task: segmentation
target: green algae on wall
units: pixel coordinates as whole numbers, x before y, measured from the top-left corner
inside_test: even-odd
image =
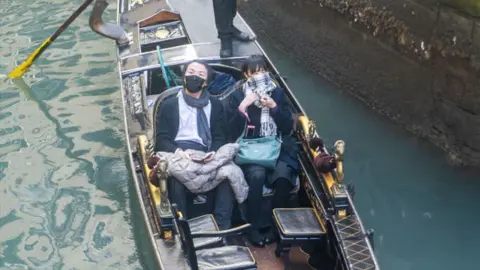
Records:
[[[439,0],[439,2],[443,4],[448,5],[458,10],[466,13],[473,16],[479,16],[480,18],[480,0]]]

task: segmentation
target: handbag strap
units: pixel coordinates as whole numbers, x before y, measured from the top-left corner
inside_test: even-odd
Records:
[[[236,142],[239,142],[241,138],[242,139],[243,138],[247,128],[248,122],[248,117],[245,121],[245,124],[243,129],[240,135],[237,139]]]
[[[240,135],[237,139],[236,142],[239,142],[244,136],[245,132],[246,132],[249,120],[248,116],[245,121],[245,124],[243,130]],[[277,131],[278,135],[275,137],[278,137],[281,143],[283,143],[282,138],[282,133],[278,128]]]

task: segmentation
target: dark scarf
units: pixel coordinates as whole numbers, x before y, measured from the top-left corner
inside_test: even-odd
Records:
[[[209,151],[211,147],[212,141],[211,131],[208,124],[208,120],[204,110],[204,107],[208,105],[210,101],[210,93],[204,89],[201,94],[199,98],[195,98],[190,96],[186,93],[184,89],[182,91],[183,97],[187,105],[192,107],[197,108],[197,123],[198,133],[203,142]]]

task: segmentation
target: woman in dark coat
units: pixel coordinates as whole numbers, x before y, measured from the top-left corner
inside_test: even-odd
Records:
[[[292,136],[293,124],[292,114],[288,108],[284,89],[277,86],[272,79],[270,73],[266,72],[266,64],[263,56],[252,56],[244,62],[242,71],[247,79],[242,88],[233,93],[228,106],[229,114],[229,126],[232,137],[238,138],[242,133],[245,138],[253,138],[282,135],[282,148],[274,171],[258,165],[246,165],[242,166],[245,176],[250,188],[246,208],[248,222],[252,224],[252,229],[248,235],[251,243],[257,246],[262,246],[274,240],[274,236],[271,232],[265,237],[260,234],[259,229],[262,212],[263,188],[264,184],[276,190],[273,200],[273,208],[280,208],[287,207],[288,197],[295,184],[299,164],[297,158],[297,147]],[[249,131],[247,135],[243,134],[247,120],[254,129]]]

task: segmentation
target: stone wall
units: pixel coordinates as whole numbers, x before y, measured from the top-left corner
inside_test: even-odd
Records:
[[[261,38],[266,38],[295,59],[357,97],[379,112],[384,114],[418,135],[427,138],[450,154],[451,160],[458,164],[480,166],[480,22],[473,15],[480,15],[480,7],[475,0],[441,0],[443,4],[433,0],[287,0],[243,0],[240,5],[240,11]]]

